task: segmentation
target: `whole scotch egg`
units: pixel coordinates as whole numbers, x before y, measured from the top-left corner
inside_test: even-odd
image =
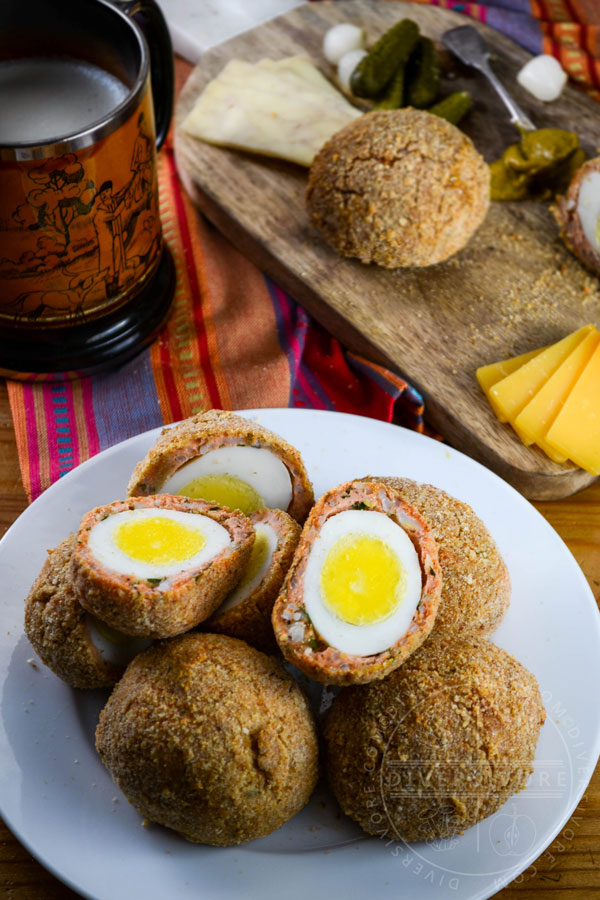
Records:
[[[227,411],[210,410],[184,420],[175,426],[164,430],[145,458],[136,466],[128,486],[128,496],[147,495],[159,492],[205,499],[249,515],[263,508],[279,508],[300,522],[304,520],[314,500],[312,487],[299,452],[277,435],[257,424]]]
[[[333,684],[363,683],[382,678],[402,663],[425,639],[433,627],[441,591],[441,576],[436,544],[421,514],[383,483],[352,481],[330,490],[315,505],[307,521],[281,593],[274,606],[272,620],[275,636],[284,656],[316,681]]]
[[[367,112],[339,130],[322,146],[311,165],[306,194],[306,205],[311,222],[335,251],[346,257],[357,258],[364,264],[374,263],[389,269],[430,266],[444,261],[464,247],[485,218],[489,205],[490,177],[489,168],[468,137],[451,123],[424,110],[408,108]]]
[[[242,641],[223,635],[190,633],[156,644],[133,660],[102,711],[96,732],[96,745],[100,758],[128,800],[143,817],[180,833],[186,840],[218,846],[235,845],[262,838],[283,825],[307,804],[318,778],[318,738],[311,709],[299,686],[278,660],[263,654]]]
[[[395,841],[410,842],[450,838],[496,812],[514,794],[524,788],[533,769],[536,745],[545,714],[537,681],[531,672],[504,650],[482,637],[434,633],[414,655],[380,684],[353,687],[339,693],[325,718],[323,733],[328,782],[343,811],[357,821],[364,831]]]
[[[82,518],[72,558],[73,583],[83,607],[109,626],[125,634],[143,637],[169,637],[183,632],[198,624],[215,610],[241,577],[250,557],[254,538],[253,526],[244,515],[205,501],[167,495],[156,495],[151,497],[133,498],[94,509]]]

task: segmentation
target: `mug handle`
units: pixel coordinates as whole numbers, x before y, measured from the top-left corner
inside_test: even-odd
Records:
[[[133,18],[143,33],[149,48],[152,92],[156,124],[156,149],[160,149],[166,138],[170,125],[173,109],[174,87],[174,60],[172,44],[167,24],[162,11],[154,0],[113,0],[116,6],[129,17]]]

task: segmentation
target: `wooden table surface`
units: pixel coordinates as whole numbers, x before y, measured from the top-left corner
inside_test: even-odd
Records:
[[[504,900],[539,900],[551,893],[562,900],[577,900],[581,898],[600,898],[600,769],[599,765],[575,814],[553,843],[532,866],[511,885],[496,896]],[[598,602],[600,598],[600,482],[569,499],[535,504],[539,510],[567,543],[583,570]],[[0,897],[4,900],[69,900],[78,896],[41,867],[0,821]],[[4,533],[27,504],[20,477],[15,439],[5,383],[0,383],[0,535]]]

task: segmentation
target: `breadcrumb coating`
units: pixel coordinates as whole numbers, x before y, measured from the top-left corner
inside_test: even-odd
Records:
[[[464,247],[485,216],[489,205],[490,179],[489,168],[466,135],[444,119],[421,110],[405,109],[370,112],[359,117],[330,138],[316,156],[310,169],[306,200],[311,221],[321,232],[326,241],[340,254],[388,268],[428,266],[443,261]]]
[[[87,689],[113,686],[122,674],[125,668],[106,661],[91,641],[86,623],[87,613],[80,604],[71,578],[71,560],[76,538],[71,535],[52,550],[48,551],[48,557],[25,602],[25,632],[32,645],[42,660],[55,674],[72,687]]]
[[[470,633],[487,637],[498,628],[509,606],[511,587],[508,569],[486,526],[468,505],[433,485],[419,483],[408,478],[372,476],[373,480],[383,482],[398,492],[400,496],[417,509],[428,524],[437,543],[442,575],[442,592],[433,631],[461,634]]]
[[[357,821],[366,832],[392,839],[416,841],[447,837],[461,832],[498,810],[510,796],[524,788],[532,770],[536,744],[545,716],[536,678],[508,653],[483,638],[432,635],[419,650],[381,683],[343,690],[334,701],[323,726],[329,782],[344,812]]]
[[[144,459],[137,464],[131,477],[127,491],[128,496],[143,496],[159,492],[168,479],[184,464],[219,447],[243,444],[266,449],[278,456],[289,472],[292,486],[292,499],[286,512],[299,522],[303,522],[314,502],[313,489],[299,452],[282,438],[258,424],[227,411],[209,410],[184,420],[171,428],[165,428]]]
[[[318,746],[314,721],[306,699],[296,683],[285,671],[280,662],[229,636],[192,633],[157,644],[137,657],[130,665],[101,713],[95,743],[105,766],[133,806],[148,819],[173,829],[191,841],[223,846],[246,842],[267,835],[284,824],[308,802],[318,776]]]

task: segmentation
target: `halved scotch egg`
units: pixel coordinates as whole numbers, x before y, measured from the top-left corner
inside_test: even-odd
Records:
[[[281,509],[302,523],[314,501],[312,486],[299,452],[277,435],[255,423],[227,411],[211,410],[189,418],[172,428],[165,429],[147,455],[135,468],[128,486],[128,496],[142,496],[161,492],[209,500],[232,509],[238,509],[249,515],[265,507]]]
[[[577,171],[570,184],[566,196],[558,196],[552,211],[560,229],[561,236],[572,253],[594,273],[600,274],[600,156],[584,163]]]
[[[256,535],[251,557],[241,580],[210,619],[203,623],[203,630],[242,639],[263,652],[273,652],[277,647],[271,622],[272,609],[289,568],[300,537],[301,529],[297,522],[284,512],[276,509],[265,509],[250,516]]]
[[[109,626],[125,634],[143,637],[169,637],[189,630],[211,614],[240,579],[250,557],[254,540],[254,530],[246,516],[205,501],[167,495],[157,495],[120,501],[92,510],[82,518],[72,558],[73,581],[83,607]]]
[[[32,645],[44,663],[60,678],[73,687],[91,689],[112,686],[119,680],[129,662],[153,641],[127,636],[115,631],[84,610],[72,582],[71,561],[76,536],[71,535],[50,551],[40,573],[33,584],[25,603],[25,631]]]
[[[305,525],[282,591],[273,608],[272,622],[276,639],[284,656],[309,676],[320,682],[340,685],[367,682],[382,678],[402,663],[425,639],[432,629],[437,611],[442,583],[436,543],[428,526],[419,512],[383,483],[352,481],[330,490],[314,506]]]

